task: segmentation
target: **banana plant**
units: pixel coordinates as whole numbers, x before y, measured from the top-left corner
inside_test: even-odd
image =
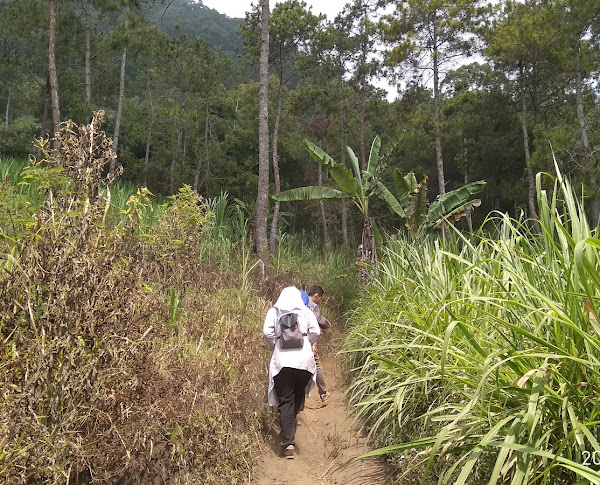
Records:
[[[422,181],[418,184],[414,173],[410,172],[403,176],[397,168],[394,172],[394,183],[396,191],[396,199],[404,212],[405,225],[410,232],[414,234],[441,227],[444,222],[454,222],[465,216],[469,215],[473,209],[481,204],[481,199],[468,200],[471,196],[482,191],[487,183],[483,181],[473,182],[439,196],[429,206],[427,195],[427,176],[423,177]]]
[[[310,141],[305,139],[306,148],[317,163],[327,169],[338,188],[313,186],[294,188],[273,196],[274,201],[283,201],[335,199],[346,197],[354,203],[363,216],[364,222],[360,249],[361,277],[364,284],[366,276],[364,269],[364,263],[374,263],[377,259],[373,229],[369,214],[369,201],[371,196],[375,195],[387,202],[391,209],[401,217],[405,217],[405,213],[398,201],[386,187],[382,184],[377,175],[383,164],[404,136],[403,132],[393,138],[382,150],[379,136],[375,137],[372,143],[367,166],[361,170],[357,157],[350,147],[346,148],[351,164],[351,169],[344,165],[336,162],[320,148]]]

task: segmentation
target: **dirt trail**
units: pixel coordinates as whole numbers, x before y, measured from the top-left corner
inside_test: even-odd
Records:
[[[341,372],[334,355],[333,346],[327,337],[318,343],[328,389],[332,393],[326,403],[321,403],[316,387],[306,401],[305,410],[299,414],[296,438],[296,452],[293,460],[282,458],[278,455],[279,448],[278,431],[278,415],[274,412],[273,427],[269,442],[263,451],[252,481],[252,485],[328,485],[332,484],[347,485],[384,485],[392,482],[385,462],[377,458],[362,460],[345,467],[346,463],[370,449],[366,438],[354,427],[342,399],[344,390]]]

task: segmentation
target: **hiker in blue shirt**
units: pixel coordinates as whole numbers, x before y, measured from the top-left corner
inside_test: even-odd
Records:
[[[299,291],[301,291],[301,297],[304,303],[308,308],[309,305],[309,296],[304,289],[303,289]]]

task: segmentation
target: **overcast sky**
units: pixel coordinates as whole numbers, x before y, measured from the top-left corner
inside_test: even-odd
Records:
[[[251,3],[258,4],[259,0],[202,0],[203,5],[216,10],[230,17],[244,18],[245,14],[250,8]],[[305,0],[307,5],[312,8],[311,11],[315,14],[324,13],[331,21],[342,10],[344,6],[350,0]],[[270,0],[270,7],[273,8],[276,3],[281,3],[277,0]]]

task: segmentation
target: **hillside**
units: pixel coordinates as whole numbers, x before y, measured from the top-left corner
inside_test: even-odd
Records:
[[[150,9],[146,16],[148,20],[160,26],[161,30],[171,37],[176,37],[180,35],[185,35],[191,38],[200,38],[204,40],[213,48],[221,48],[227,52],[236,55],[240,52],[242,45],[241,38],[238,33],[238,28],[243,19],[231,18],[203,5],[202,1],[186,0],[173,0],[168,6],[158,5]]]

